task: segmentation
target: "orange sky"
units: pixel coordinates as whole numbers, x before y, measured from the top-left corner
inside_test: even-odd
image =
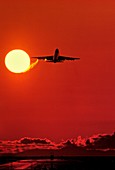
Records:
[[[0,44],[0,87],[1,91],[0,98],[0,139],[15,139],[26,136],[35,137],[47,137],[57,141],[63,138],[75,137],[79,135],[86,136],[98,133],[110,133],[114,131],[115,127],[115,106],[114,102],[115,98],[115,47],[114,49],[115,41],[115,0],[109,0],[104,1],[100,0],[86,0],[72,0],[74,1],[66,0],[44,0],[40,1],[34,0],[30,1],[24,0],[17,1],[13,0],[9,1],[1,0],[0,11],[0,35],[1,39]],[[34,69],[24,74],[14,74],[9,72],[4,65],[4,57],[10,50],[18,48],[23,49],[31,56],[37,56],[53,54],[55,48],[59,48],[61,54],[75,57],[79,56],[81,59],[80,61],[59,63],[58,64],[46,63],[41,61]]]

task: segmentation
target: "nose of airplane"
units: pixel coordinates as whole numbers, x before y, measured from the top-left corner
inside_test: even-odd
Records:
[[[59,49],[58,48],[54,51],[57,53],[59,53]]]

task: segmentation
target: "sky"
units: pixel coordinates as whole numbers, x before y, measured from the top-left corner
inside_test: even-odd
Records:
[[[9,1],[5,0],[1,0],[0,11],[0,35],[1,39],[0,44],[0,139],[5,140],[12,140],[21,138],[26,136],[31,137],[49,138],[54,141],[58,141],[69,138],[73,138],[79,135],[86,137],[94,134],[103,133],[112,133],[115,128],[115,77],[114,79],[115,71],[115,30],[115,9],[114,11],[115,1],[111,0],[101,1],[103,0],[86,0],[72,0],[74,1],[66,0],[41,0],[34,0],[30,1],[24,0],[17,1],[13,0]],[[36,67],[25,73],[21,74],[15,74],[8,71],[5,66],[4,61],[6,54],[13,49],[21,49],[26,51],[30,57],[34,56],[53,55],[55,48],[59,48],[61,55],[65,55],[75,57],[80,57],[80,61],[66,61],[63,63],[58,63],[54,64],[43,61],[39,61]]]

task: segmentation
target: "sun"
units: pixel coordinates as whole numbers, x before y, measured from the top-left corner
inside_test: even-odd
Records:
[[[30,58],[28,54],[24,51],[19,49],[16,49],[11,51],[6,55],[5,60],[5,64],[8,70],[14,73],[22,73],[24,72],[29,68],[30,64]]]

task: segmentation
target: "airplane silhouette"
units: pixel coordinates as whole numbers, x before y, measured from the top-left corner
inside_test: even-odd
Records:
[[[53,56],[45,56],[33,57],[31,58],[36,58],[40,60],[44,60],[50,62],[55,62],[53,63],[59,62],[63,62],[65,60],[78,60],[81,58],[75,58],[71,57],[61,56],[59,54],[59,49],[56,49]]]

